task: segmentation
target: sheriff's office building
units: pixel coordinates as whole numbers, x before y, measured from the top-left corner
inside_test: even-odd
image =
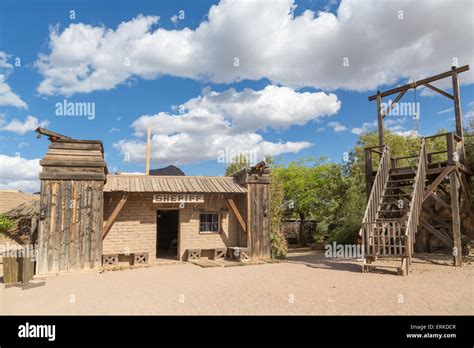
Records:
[[[269,216],[269,172],[264,164],[242,170],[231,177],[130,175],[124,174],[109,175],[104,158],[103,146],[100,141],[78,140],[59,137],[50,137],[51,143],[48,152],[42,161],[40,206],[38,230],[38,249],[36,273],[41,274],[99,269],[105,266],[125,262],[131,264],[152,264],[162,259],[173,259],[181,261],[203,258],[231,258],[240,261],[251,259],[264,259],[270,257]]]

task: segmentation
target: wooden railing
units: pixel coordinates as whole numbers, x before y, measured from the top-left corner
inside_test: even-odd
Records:
[[[454,164],[457,162],[463,164],[465,163],[465,154],[464,143],[462,139],[457,134],[450,132],[446,133],[443,133],[430,136],[423,138],[427,141],[433,140],[441,137],[445,138],[445,144],[443,149],[436,151],[427,151],[427,159],[428,165],[437,163],[442,162],[446,162],[450,165]],[[429,148],[429,147],[426,143],[426,147]]]
[[[366,256],[396,256],[405,255],[407,244],[406,240],[407,238],[404,233],[405,227],[404,222],[397,220],[385,221],[364,223],[362,228],[367,234],[367,246],[364,250]]]
[[[410,257],[412,253],[413,248],[412,248],[418,225],[421,211],[422,210],[423,196],[425,188],[426,175],[428,166],[425,141],[423,137],[421,144],[416,174],[414,182],[414,188],[411,200],[405,232],[407,246],[406,248],[407,256]]]
[[[378,210],[379,204],[382,197],[385,186],[388,179],[391,166],[390,146],[384,145],[378,168],[377,173],[372,186],[366,209],[359,234],[362,238],[362,244],[367,252],[368,251],[369,243],[369,237],[373,235],[374,229],[373,223],[377,221]]]

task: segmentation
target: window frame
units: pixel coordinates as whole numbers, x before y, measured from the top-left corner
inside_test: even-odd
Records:
[[[199,217],[199,226],[198,230],[199,234],[207,235],[212,234],[220,234],[222,230],[221,229],[221,214],[220,212],[212,211],[203,211],[205,212],[200,212]],[[201,215],[217,215],[217,231],[201,231]],[[215,222],[213,222],[205,222],[202,224],[211,224]]]

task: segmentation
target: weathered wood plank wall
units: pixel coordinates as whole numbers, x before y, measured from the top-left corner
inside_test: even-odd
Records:
[[[271,250],[269,224],[269,199],[270,201],[269,184],[264,184],[252,183],[247,185],[249,206],[248,204],[248,221],[250,232],[250,239],[249,237],[251,252],[251,257],[254,258],[266,259],[271,257]]]
[[[103,181],[43,180],[41,187],[42,193],[40,209],[44,211],[46,215],[40,222],[40,230],[38,244],[38,258],[37,273],[41,274],[81,270],[98,269],[101,264],[101,250],[102,246],[101,235],[102,219]]]
[[[271,185],[270,172],[263,162],[254,167],[246,168],[233,175],[238,183],[244,186],[247,190],[247,195],[245,204],[246,212],[247,236],[247,247],[250,248],[250,254],[252,259],[266,259],[271,258],[270,225],[269,217],[270,211],[270,183]]]
[[[103,147],[101,141],[78,140],[69,139],[54,141],[49,147],[48,153],[40,163],[43,168],[40,174],[41,184],[40,213],[40,220],[38,232],[38,239],[37,274],[43,274],[98,269],[101,265],[102,247],[103,201],[103,189],[106,178],[107,170],[103,155]]]

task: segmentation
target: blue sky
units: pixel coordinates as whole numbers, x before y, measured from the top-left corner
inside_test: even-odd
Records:
[[[368,96],[408,81],[448,70],[454,59],[461,65],[473,63],[473,35],[472,2],[459,0],[454,7],[442,1],[425,6],[424,2],[387,1],[375,2],[296,1],[294,12],[290,15],[292,0],[223,2],[213,1],[7,1],[0,3],[0,73],[3,77],[0,87],[0,187],[33,191],[37,188],[38,159],[44,156],[49,142],[45,139],[36,140],[32,128],[40,124],[56,132],[80,139],[98,139],[104,142],[109,170],[143,172],[144,124],[150,121],[153,125],[152,169],[176,163],[188,175],[222,175],[226,164],[218,163],[216,151],[225,149],[246,150],[257,148],[259,159],[270,151],[284,163],[301,157],[324,156],[338,162],[354,145],[361,131],[370,129],[376,114],[375,102],[368,102]],[[452,105],[447,98],[419,89],[416,98],[421,104],[419,134],[430,134],[443,127],[453,129]],[[58,116],[55,105],[64,102],[95,103],[95,118]],[[460,75],[463,114],[472,118],[474,94],[473,76],[471,71]],[[414,126],[411,117],[393,117],[387,126],[395,131],[407,132]],[[404,102],[414,102],[411,90],[404,97]],[[123,60],[131,58],[131,67],[122,68]],[[450,80],[437,85],[449,91]],[[123,22],[129,26],[120,32],[118,26]],[[239,65],[235,67],[235,57],[239,58]],[[186,105],[182,114],[179,105]]]

